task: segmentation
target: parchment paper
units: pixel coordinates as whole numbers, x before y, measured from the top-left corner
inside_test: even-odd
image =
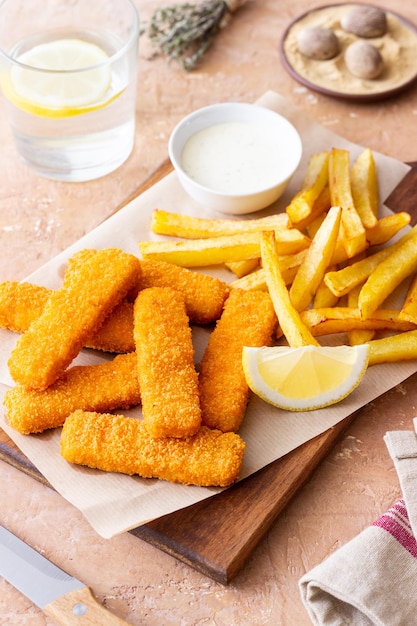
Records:
[[[2,406],[0,413],[0,425],[10,437],[60,494],[81,511],[98,534],[108,538],[213,495],[220,490],[172,484],[162,481],[101,472],[68,464],[59,454],[60,429],[52,430],[39,435],[22,436],[8,426]],[[341,403],[321,410],[305,413],[295,413],[282,411],[253,396],[240,432],[247,445],[241,479],[249,475],[326,430],[361,407],[408,377],[417,370],[417,362],[376,365],[368,370],[359,388]],[[140,240],[161,239],[150,232],[150,212],[156,208],[206,217],[227,217],[209,211],[188,198],[177,181],[176,174],[172,173],[80,240],[26,279],[51,288],[59,288],[67,259],[78,250],[85,248],[119,247],[131,253],[139,255],[138,244]],[[302,138],[304,150],[302,162],[286,193],[274,206],[255,215],[260,216],[283,210],[300,186],[311,153],[336,147],[350,150],[352,162],[366,146],[355,145],[319,125],[281,96],[273,92],[267,92],[257,103],[277,111],[289,119],[297,128]],[[374,151],[379,177],[381,201],[386,198],[410,169],[402,163]],[[17,336],[7,331],[0,331],[0,381],[1,401],[7,388],[13,384],[8,372],[7,361]],[[197,364],[207,341],[207,329],[193,328]],[[75,361],[84,364],[98,362],[107,356],[84,350]],[[233,274],[217,269],[209,272],[226,280],[233,280]],[[139,408],[124,414],[135,416],[141,416]],[[390,213],[385,206],[380,214]]]

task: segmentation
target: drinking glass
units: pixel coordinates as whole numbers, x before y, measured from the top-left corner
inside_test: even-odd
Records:
[[[115,170],[128,158],[134,145],[137,65],[139,33],[139,15],[132,0],[30,0],[2,0],[0,4],[0,83],[18,152],[25,162],[40,174],[49,178],[77,182],[99,178]]]

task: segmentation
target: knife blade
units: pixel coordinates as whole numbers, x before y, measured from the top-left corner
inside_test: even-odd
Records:
[[[66,573],[4,527],[0,525],[0,575],[3,577],[35,604],[47,615],[63,626],[79,626],[83,624],[90,626],[126,626],[127,622],[107,610],[96,600],[88,587],[80,581]]]

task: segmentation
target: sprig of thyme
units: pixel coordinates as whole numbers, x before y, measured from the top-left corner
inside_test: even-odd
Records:
[[[157,48],[155,55],[164,54],[168,59],[180,62],[183,68],[188,71],[193,70],[212,43],[217,33],[222,26],[222,23],[230,8],[225,0],[203,0],[199,5],[186,3],[170,7],[157,9],[154,13],[149,24],[148,35],[153,46]]]

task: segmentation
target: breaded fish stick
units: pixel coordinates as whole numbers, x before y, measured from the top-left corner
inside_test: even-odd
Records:
[[[270,344],[275,325],[277,320],[269,294],[258,290],[250,291],[233,289],[227,300],[221,317],[210,336],[200,365],[199,378],[200,399],[203,423],[210,428],[218,429],[224,432],[238,430],[243,420],[250,393],[244,374],[242,364],[242,350],[244,346],[256,347]]]
[[[7,281],[0,284],[0,327],[14,332],[21,333],[25,332],[31,323],[37,319],[41,314],[52,291],[44,287],[27,282]]]
[[[125,409],[140,404],[140,393],[137,372],[136,353],[117,355],[112,361],[86,366],[72,366],[54,384],[44,391],[26,390],[22,387],[17,386],[7,391],[4,397],[4,403],[9,424],[19,432],[23,434],[37,433],[45,430],[62,426],[67,416],[78,408],[87,411],[107,412],[117,409]]]
[[[135,351],[135,347],[133,333],[133,303],[125,299],[118,303],[106,318],[103,323],[93,335],[86,340],[84,347],[112,353],[129,353]]]
[[[183,297],[178,291],[165,287],[155,287],[142,290],[136,299],[134,309],[134,331],[138,368],[138,377],[141,393],[143,418],[152,437],[186,437],[197,433],[201,423],[201,414],[198,389],[198,377],[194,363],[194,350],[190,328]]]
[[[157,287],[170,287],[180,291],[184,298],[186,306],[187,314],[191,322],[198,324],[206,324],[217,320],[220,316],[226,299],[229,293],[229,288],[226,283],[214,277],[165,262],[141,259],[142,275],[140,281],[140,288]]]
[[[130,475],[136,474],[145,478],[157,478],[173,482],[203,486],[214,486],[227,487],[237,480],[241,468],[245,447],[244,441],[236,433],[223,433],[202,427],[194,436],[182,439],[174,438],[153,438],[142,420],[117,415],[92,413],[75,410],[66,420],[61,434],[61,454],[69,462],[111,472],[118,472]]]
[[[140,263],[139,259],[118,249],[109,248],[102,250],[94,250],[82,251],[71,258],[64,279],[63,286],[49,297],[41,315],[18,340],[9,360],[9,368],[12,378],[18,383],[27,388],[43,390],[55,382],[114,308],[138,283],[140,275]]]
[[[0,283],[0,327],[14,332],[21,333],[25,332],[33,321],[39,318],[52,291],[42,286],[26,282],[8,281]],[[97,331],[86,342],[85,347],[115,353],[126,353],[135,351],[133,335],[133,303],[124,299],[112,311]]]
[[[141,261],[142,275],[137,287],[142,289],[155,286],[166,286],[175,288],[183,294],[185,300],[187,312],[191,322],[198,324],[206,324],[216,320],[220,317],[229,289],[227,284],[213,277],[167,263],[147,260]],[[53,291],[45,287],[26,282],[8,281],[0,283],[0,327],[19,333],[25,332],[31,323],[41,316],[47,300]],[[121,301],[104,321],[102,325],[87,341],[84,347],[110,352],[119,353],[131,352],[135,350],[133,335],[133,303],[129,301]]]

